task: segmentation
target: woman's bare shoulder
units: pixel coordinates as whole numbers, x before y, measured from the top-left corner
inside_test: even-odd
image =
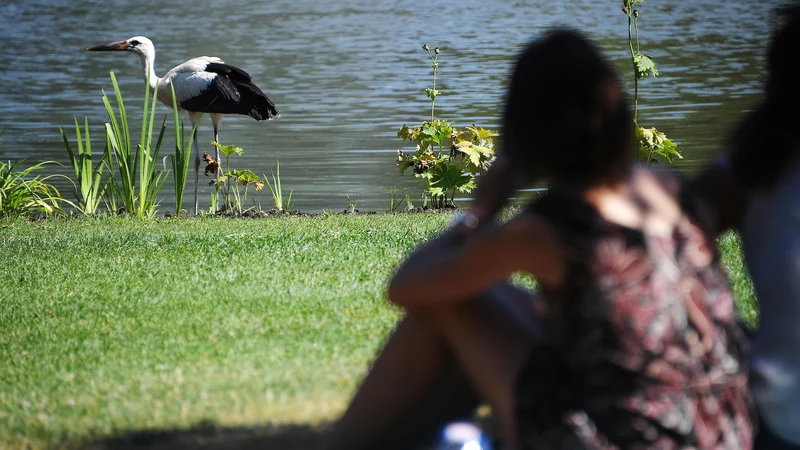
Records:
[[[565,261],[564,244],[553,223],[546,217],[532,209],[526,209],[507,222],[506,227],[510,240],[519,244],[518,254],[525,259],[527,271],[537,277],[541,283],[547,286],[560,285],[563,281],[566,266]]]
[[[637,176],[649,178],[656,182],[666,192],[677,199],[680,194],[681,188],[681,179],[673,172],[669,171],[665,168],[659,167],[636,165],[634,170]]]

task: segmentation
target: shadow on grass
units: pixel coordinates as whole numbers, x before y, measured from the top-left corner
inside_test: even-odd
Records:
[[[184,450],[192,449],[207,450],[233,450],[254,449],[277,450],[316,450],[324,448],[333,426],[332,421],[317,425],[303,424],[270,425],[255,427],[221,427],[209,422],[199,424],[191,428],[164,430],[141,430],[125,432],[119,435],[94,441],[85,445],[72,447],[90,450]],[[490,417],[475,417],[475,423],[496,436],[498,432],[497,425]],[[413,448],[417,450],[428,450],[432,448],[430,443],[422,443]],[[493,445],[500,446],[500,441],[493,440]]]
[[[301,424],[272,425],[260,427],[221,427],[211,423],[201,423],[191,428],[170,430],[149,430],[133,431],[93,442],[81,448],[93,450],[122,450],[199,449],[207,450],[242,449],[311,450],[323,448],[331,426],[327,423],[318,425]]]
[[[133,430],[79,444],[67,445],[68,449],[103,450],[185,450],[191,449],[206,450],[233,450],[254,449],[277,450],[324,450],[336,422],[328,421],[314,424],[301,423],[273,424],[249,427],[242,426],[224,427],[211,422],[201,422],[189,428]],[[497,439],[500,430],[492,415],[480,410],[470,420],[492,436],[493,444],[499,447],[501,443]],[[413,445],[413,450],[428,450],[432,448],[434,436],[420,439],[424,442]]]

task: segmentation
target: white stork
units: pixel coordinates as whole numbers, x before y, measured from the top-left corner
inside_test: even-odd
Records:
[[[146,82],[152,90],[157,88],[157,99],[172,109],[172,84],[175,93],[178,109],[189,113],[193,126],[198,122],[204,113],[210,113],[214,131],[214,141],[219,142],[218,136],[219,126],[224,114],[235,114],[246,115],[258,120],[269,120],[279,118],[280,114],[272,101],[254,84],[250,75],[243,70],[223,62],[220,58],[204,56],[191,59],[173,68],[163,77],[158,77],[154,72],[155,49],[151,40],[143,36],[137,36],[124,40],[87,48],[88,51],[130,51],[140,56]],[[198,214],[198,190],[200,158],[195,129],[194,143],[195,149],[195,176],[194,199],[195,214]],[[216,149],[216,162],[220,161],[219,149]]]

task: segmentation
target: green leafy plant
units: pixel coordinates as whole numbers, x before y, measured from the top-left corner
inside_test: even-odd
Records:
[[[114,159],[120,178],[118,183],[115,179],[114,188],[118,194],[125,212],[141,217],[151,217],[155,215],[157,205],[157,195],[166,179],[164,171],[156,170],[156,163],[166,128],[166,117],[162,124],[154,147],[153,137],[156,99],[155,89],[151,94],[150,86],[145,86],[145,93],[141,134],[135,153],[133,152],[129,125],[124,103],[115,75],[110,73],[115,93],[119,119],[115,112],[107,95],[103,90],[103,100],[110,121],[105,126],[108,143],[113,151]],[[138,175],[138,190],[136,183]]]
[[[23,161],[9,162],[0,162],[0,216],[27,216],[37,212],[47,214],[65,214],[60,204],[65,203],[76,206],[63,198],[57,188],[48,182],[53,178],[64,176],[58,175],[40,176],[42,175],[32,175],[49,164],[59,164],[52,161],[45,161],[20,170],[16,169]]]
[[[405,124],[398,133],[398,137],[406,141],[411,141],[417,144],[416,152],[408,153],[398,150],[397,166],[401,174],[412,167],[415,176],[426,180],[426,191],[430,195],[433,206],[439,208],[453,204],[456,192],[469,193],[476,187],[476,176],[485,173],[494,159],[494,151],[493,138],[497,136],[496,132],[474,126],[461,130],[452,127],[452,123],[436,120],[433,124],[426,122],[420,127],[408,128]],[[442,151],[444,146],[449,147],[449,151]]]
[[[222,188],[223,194],[223,199],[221,212],[240,216],[250,208],[245,209],[244,205],[246,202],[248,190],[252,184],[257,192],[262,189],[264,184],[252,170],[246,169],[230,169],[230,156],[234,154],[239,155],[243,155],[243,148],[232,145],[222,145],[212,140],[212,144],[225,155],[226,161],[224,172],[211,182],[219,188]]]
[[[110,147],[106,146],[101,158],[97,165],[93,165],[93,157],[88,119],[85,119],[83,137],[78,121],[75,117],[75,130],[77,141],[77,153],[73,151],[65,132],[59,128],[63,141],[73,167],[75,178],[73,182],[77,202],[76,209],[85,215],[90,216],[96,215],[103,200],[107,185],[107,183],[102,183],[103,172],[110,157]]]
[[[628,18],[628,45],[630,53],[633,72],[634,90],[634,121],[636,129],[636,140],[639,146],[639,159],[651,163],[657,162],[656,155],[671,163],[675,157],[681,159],[682,155],[678,152],[676,144],[655,128],[644,128],[638,125],[638,107],[639,81],[652,75],[655,79],[659,74],[657,65],[652,55],[642,53],[640,48],[638,20],[641,12],[633,6],[644,1],[642,0],[623,0],[623,12]]]
[[[397,137],[404,141],[416,144],[415,152],[405,152],[398,148],[396,164],[401,174],[405,173],[409,168],[413,169],[414,176],[424,180],[426,191],[429,195],[433,206],[439,208],[453,205],[456,192],[469,193],[476,187],[475,178],[486,171],[494,160],[494,148],[493,139],[498,133],[474,125],[461,129],[454,127],[452,122],[435,118],[435,98],[442,93],[435,88],[439,63],[440,48],[436,47],[432,53],[427,45],[422,45],[432,62],[433,86],[424,90],[431,103],[431,119],[411,128],[404,124],[397,133]],[[427,207],[427,201],[423,201],[423,207]]]
[[[280,168],[279,161],[276,161],[277,171],[277,176],[272,172],[272,184],[266,176],[267,175],[263,175],[272,196],[274,205],[276,210],[281,211],[287,210],[291,208],[291,201],[293,190],[290,191],[288,197],[284,202],[284,199],[280,175]]]

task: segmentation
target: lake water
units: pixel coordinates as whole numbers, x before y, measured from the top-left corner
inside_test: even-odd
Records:
[[[277,121],[257,122],[247,117],[229,117],[223,121],[219,140],[244,147],[245,155],[234,159],[234,166],[268,174],[280,159],[284,189],[294,189],[293,206],[306,211],[345,210],[348,194],[361,210],[387,209],[390,188],[419,200],[422,184],[409,173],[401,177],[395,166],[396,150],[404,145],[394,134],[401,125],[421,122],[431,110],[423,89],[430,85],[430,63],[421,43],[442,47],[437,88],[443,92],[436,102],[437,116],[465,125],[496,127],[510,65],[522,45],[549,26],[577,26],[597,41],[627,76],[630,72],[627,56],[627,23],[619,0],[587,2],[559,2],[540,0],[368,0],[238,0],[0,0],[0,81],[1,160],[15,159],[68,161],[57,128],[72,129],[73,116],[89,118],[96,148],[102,150],[102,125],[106,119],[100,90],[112,91],[109,72],[115,71],[132,117],[140,117],[144,81],[136,54],[84,52],[85,47],[140,35],[149,36],[157,46],[156,71],[159,75],[192,57],[211,54],[246,70],[279,107],[282,117]],[[685,159],[675,164],[678,169],[691,171],[715,153],[726,131],[757,98],[763,79],[763,55],[767,44],[771,11],[780,1],[710,0],[646,0],[640,6],[641,49],[655,57],[662,75],[641,82],[640,125],[657,127],[678,143]],[[207,117],[200,126],[201,150],[210,150],[211,125]],[[171,180],[162,191],[163,209],[173,209]],[[257,195],[265,209],[271,202],[266,189]],[[170,111],[159,104],[159,119]],[[201,196],[201,206],[207,204],[208,194]]]

